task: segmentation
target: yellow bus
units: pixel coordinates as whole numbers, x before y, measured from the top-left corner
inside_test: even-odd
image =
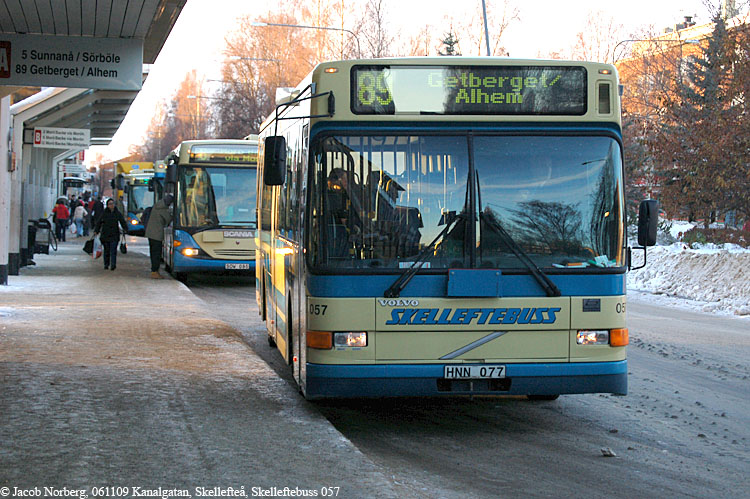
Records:
[[[249,136],[245,140],[233,139],[198,140],[183,141],[167,158],[166,192],[174,194],[173,221],[165,230],[163,256],[167,270],[180,280],[186,280],[189,273],[236,273],[253,275],[255,267],[256,208],[255,203],[258,144],[258,136]]]
[[[306,398],[465,395],[520,395],[549,400],[566,393],[627,393],[626,273],[631,252],[626,240],[619,88],[615,67],[600,63],[448,57],[339,61],[321,64],[283,99],[262,126],[259,153],[256,295],[269,338],[292,368],[295,378]],[[655,234],[655,201],[644,201],[638,243],[652,245]]]

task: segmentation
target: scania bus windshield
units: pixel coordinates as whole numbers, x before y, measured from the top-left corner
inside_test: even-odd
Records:
[[[180,226],[187,228],[205,228],[217,226],[238,226],[255,227],[256,217],[254,209],[256,194],[256,168],[208,167],[195,167],[189,166],[181,169],[179,180]]]
[[[403,269],[411,266],[422,250],[443,230],[445,224],[461,215],[428,256],[420,263],[421,269],[471,268],[528,269],[508,244],[508,235],[539,268],[585,268],[623,267],[624,234],[621,150],[617,140],[604,136],[456,135],[327,136],[314,143],[311,200],[310,260],[315,268],[329,270],[362,269]]]
[[[148,207],[152,206],[154,203],[154,192],[148,190],[148,185],[139,183],[140,184],[128,185],[127,188],[127,195],[128,211],[137,214],[141,213]]]

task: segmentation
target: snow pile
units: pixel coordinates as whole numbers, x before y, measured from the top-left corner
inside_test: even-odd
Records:
[[[677,298],[683,303],[670,303],[711,313],[738,315],[750,318],[750,250],[729,244],[719,246],[711,244],[701,245],[696,249],[692,249],[683,243],[676,243],[669,246],[659,246],[648,249],[648,263],[645,268],[629,272],[627,285],[630,290]],[[638,259],[638,252],[634,252],[634,264]]]

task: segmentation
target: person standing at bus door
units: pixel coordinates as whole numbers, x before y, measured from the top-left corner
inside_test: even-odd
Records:
[[[84,234],[84,226],[85,218],[88,214],[88,213],[83,205],[79,203],[76,207],[74,212],[73,219],[76,226],[76,231],[77,237],[82,237]]]
[[[126,213],[124,205],[123,196],[124,195],[119,195],[117,201],[116,208],[121,214],[125,215]]]
[[[65,233],[68,224],[69,210],[61,198],[52,210],[54,215],[55,227],[55,233],[58,240],[62,242],[66,241]]]
[[[151,278],[156,279],[163,279],[164,277],[159,273],[159,269],[161,261],[164,233],[164,229],[171,222],[172,218],[169,208],[173,200],[172,194],[165,194],[163,198],[154,204],[148,218],[145,234],[149,241],[149,246],[151,266]]]
[[[114,271],[116,267],[116,261],[118,244],[120,239],[120,233],[118,225],[122,227],[123,231],[127,231],[127,224],[124,217],[115,207],[115,203],[113,199],[108,199],[106,207],[98,220],[94,231],[95,235],[101,234],[100,238],[103,245],[104,267],[105,270],[109,268]]]

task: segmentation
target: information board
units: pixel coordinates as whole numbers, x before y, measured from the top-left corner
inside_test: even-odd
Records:
[[[34,129],[33,147],[38,148],[46,148],[67,149],[80,147],[85,148],[90,147],[90,129],[61,128],[39,127]]]
[[[0,85],[27,86],[43,86],[121,90],[140,90],[142,83],[143,40],[35,35],[15,35],[0,33]]]

